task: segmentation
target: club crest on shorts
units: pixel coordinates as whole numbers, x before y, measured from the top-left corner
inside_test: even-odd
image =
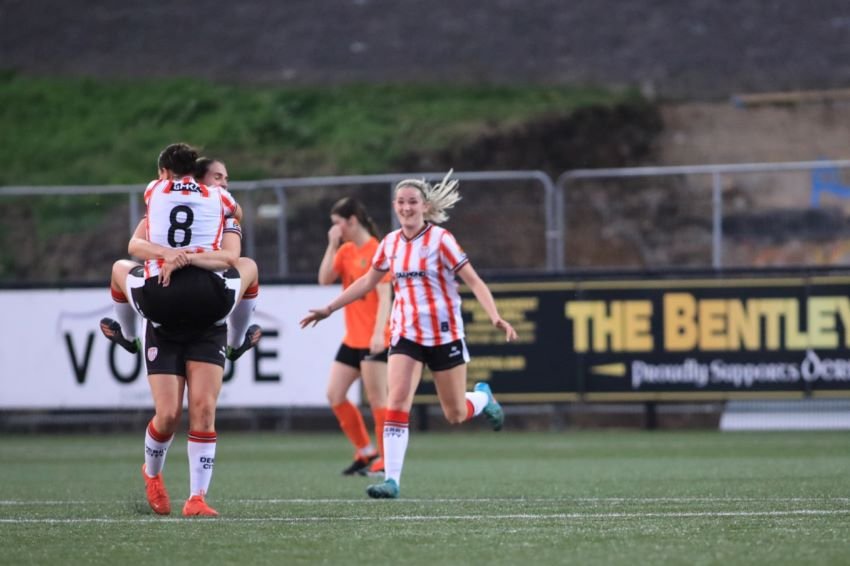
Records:
[[[147,350],[147,357],[148,361],[153,362],[156,358],[158,354],[158,347],[149,347]]]

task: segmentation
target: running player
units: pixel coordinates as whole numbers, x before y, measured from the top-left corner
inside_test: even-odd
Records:
[[[384,466],[382,455],[384,418],[387,401],[387,351],[389,344],[389,328],[388,321],[391,299],[389,283],[388,275],[360,300],[345,306],[345,335],[331,367],[327,390],[327,398],[342,430],[355,449],[353,462],[341,472],[346,475],[383,473]],[[331,210],[331,226],[328,232],[328,244],[319,269],[318,282],[323,286],[341,280],[344,289],[367,272],[378,245],[378,229],[361,203],[347,196],[335,203]],[[347,399],[347,391],[362,376],[364,389],[372,411],[378,451],[372,444],[360,410]]]
[[[387,235],[380,243],[369,271],[323,308],[313,309],[299,322],[302,328],[319,322],[340,308],[362,297],[390,272],[393,278],[392,334],[388,365],[388,405],[384,429],[385,481],[367,487],[367,494],[373,498],[397,498],[409,432],[409,414],[424,364],[431,370],[443,413],[449,424],[460,424],[483,412],[495,431],[503,427],[504,413],[486,383],[477,383],[472,392],[465,392],[469,354],[465,343],[459,296],[455,275],[459,276],[474,294],[495,327],[504,330],[507,342],[518,337],[512,325],[501,318],[490,290],[476,272],[451,232],[437,225],[449,219],[446,211],[458,201],[457,180],[450,181],[451,170],[440,184],[433,186],[423,180],[405,180],[396,185],[393,206],[401,228]]]

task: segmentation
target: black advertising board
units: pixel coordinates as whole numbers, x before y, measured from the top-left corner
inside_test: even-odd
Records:
[[[521,338],[517,343],[505,344],[503,333],[493,328],[483,310],[468,290],[462,289],[467,341],[472,358],[468,372],[469,382],[488,380],[501,401],[516,402],[599,401],[691,401],[757,398],[850,397],[850,288],[850,277],[768,277],[758,278],[516,282],[489,284],[503,317],[514,324]],[[432,380],[426,371],[416,402],[433,402],[435,398]]]

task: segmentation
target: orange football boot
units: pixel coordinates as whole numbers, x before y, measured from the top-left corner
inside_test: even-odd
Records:
[[[184,505],[182,512],[183,516],[217,517],[220,514],[206,503],[203,495],[194,495],[189,498]]]
[[[170,499],[164,484],[161,473],[152,478],[147,475],[144,463],[142,469],[142,474],[145,481],[145,489],[148,502],[152,510],[156,513],[162,515],[168,515],[171,511]]]

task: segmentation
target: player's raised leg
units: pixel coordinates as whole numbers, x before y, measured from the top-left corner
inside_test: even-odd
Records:
[[[130,301],[130,292],[127,280],[131,270],[141,266],[129,260],[118,260],[113,264],[110,287],[114,310],[114,318],[103,318],[100,322],[100,328],[105,337],[131,353],[137,353],[141,348],[141,342],[138,336],[138,315]]]
[[[240,257],[237,266],[241,282],[241,286],[236,305],[228,318],[227,358],[232,361],[236,360],[249,350],[255,346],[261,337],[262,331],[259,325],[251,324],[259,292],[258,271],[256,263],[250,258]]]

